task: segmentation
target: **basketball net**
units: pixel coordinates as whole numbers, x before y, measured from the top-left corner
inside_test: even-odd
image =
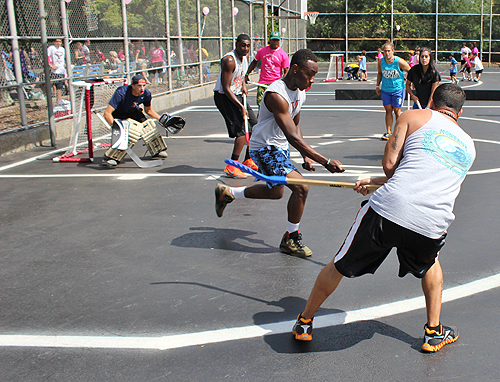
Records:
[[[317,17],[318,17],[319,13],[320,12],[314,11],[310,12],[307,12],[306,15],[309,19],[311,25],[314,25]]]

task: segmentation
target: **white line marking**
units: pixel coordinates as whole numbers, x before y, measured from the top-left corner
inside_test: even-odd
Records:
[[[149,337],[99,336],[88,336],[0,335],[0,347],[40,347],[63,348],[140,349],[165,350],[232,341],[287,333],[291,333],[292,321],[284,321],[274,323],[222,329],[195,333],[189,333],[169,336]],[[316,317],[314,327],[318,328],[342,325],[359,321],[374,320],[425,308],[425,298],[420,296],[404,300],[342,313],[337,313]],[[491,276],[462,285],[443,290],[443,303],[452,301],[496,288],[500,286],[500,274]]]

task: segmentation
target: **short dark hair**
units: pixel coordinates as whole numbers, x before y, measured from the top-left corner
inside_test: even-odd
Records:
[[[241,41],[247,40],[249,41],[251,40],[249,36],[250,35],[245,34],[241,34],[237,36],[236,43],[240,42]]]
[[[310,61],[318,62],[317,56],[310,50],[308,49],[301,49],[297,51],[296,51],[292,58],[290,65],[292,67],[295,63],[299,66],[305,66],[309,60]]]
[[[435,107],[439,109],[445,107],[450,108],[458,114],[461,110],[464,103],[466,99],[465,93],[461,87],[455,84],[451,83],[443,83],[437,87],[433,94],[433,99]]]

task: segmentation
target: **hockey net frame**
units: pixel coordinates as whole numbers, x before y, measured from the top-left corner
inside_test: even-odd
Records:
[[[73,109],[73,119],[72,130],[69,145],[65,153],[57,157],[53,158],[53,162],[93,162],[94,154],[94,150],[98,148],[106,148],[110,146],[111,131],[109,126],[105,121],[102,115],[116,89],[125,84],[125,78],[118,78],[116,79],[103,79],[88,81],[79,81],[73,83],[74,94]],[[106,143],[102,142],[107,139]]]
[[[326,82],[333,82],[344,79],[343,78],[344,56],[344,54],[330,54],[330,62],[326,80],[324,81]]]

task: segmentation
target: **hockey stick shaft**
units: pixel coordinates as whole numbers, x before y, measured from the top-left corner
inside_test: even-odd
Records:
[[[248,110],[247,113],[244,117],[244,122],[245,136],[247,147],[249,147],[249,138],[248,119]],[[244,108],[247,109],[247,96],[244,92],[243,94],[243,98]]]
[[[285,176],[268,176],[258,172],[236,161],[230,159],[226,159],[224,163],[234,166],[247,173],[252,175],[257,179],[273,183],[287,185],[297,184],[319,186],[329,187],[348,188],[353,189],[356,183],[343,182],[314,180],[302,178],[303,179],[289,178]],[[366,188],[371,191],[375,190],[381,186],[375,185],[366,185]]]

